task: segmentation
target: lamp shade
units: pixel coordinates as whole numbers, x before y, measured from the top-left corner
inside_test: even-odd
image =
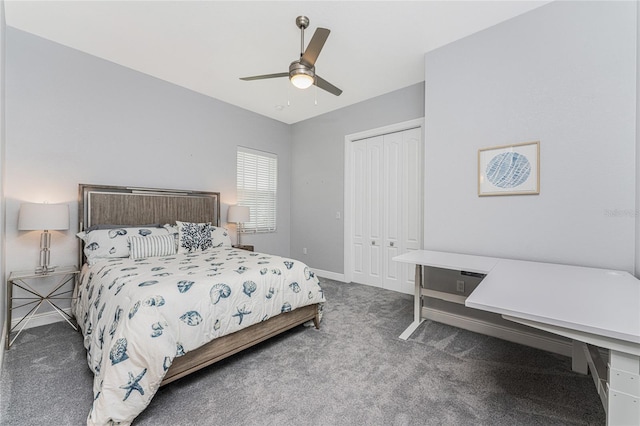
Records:
[[[250,211],[249,207],[243,206],[234,205],[228,207],[227,222],[238,223],[248,222],[250,218]]]
[[[69,206],[66,204],[27,203],[26,203],[22,203],[20,207],[18,226],[18,230],[65,230],[69,229]]]

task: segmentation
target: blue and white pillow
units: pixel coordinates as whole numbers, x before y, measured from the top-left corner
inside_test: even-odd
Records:
[[[178,253],[193,253],[193,252],[206,250],[212,247],[212,241],[211,234],[212,230],[211,223],[196,223],[175,221],[178,229]]]
[[[227,228],[210,225],[211,232],[212,246],[213,248],[222,247],[231,247],[232,243],[231,242],[230,235]],[[175,235],[176,247],[179,247],[179,229],[177,225],[166,224],[164,227],[170,234]],[[185,221],[180,223],[186,223]]]
[[[103,229],[81,232],[75,235],[84,241],[84,253],[89,264],[93,264],[100,259],[117,258],[126,258],[130,256],[129,245],[129,237],[134,236],[145,237],[159,235],[168,235],[168,231],[164,228],[142,227],[120,227],[122,228]]]
[[[212,247],[231,247],[231,241],[228,230],[222,227],[211,226]]]
[[[173,235],[168,234],[164,235],[157,235],[144,237],[134,236],[129,237],[130,253],[130,259],[136,259],[172,255],[176,253],[175,239]]]

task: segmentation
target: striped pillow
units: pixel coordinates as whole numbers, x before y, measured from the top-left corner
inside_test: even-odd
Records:
[[[172,235],[157,235],[155,236],[149,236],[141,237],[133,236],[128,239],[130,247],[130,258],[135,259],[162,256],[171,255],[176,253],[175,237]]]

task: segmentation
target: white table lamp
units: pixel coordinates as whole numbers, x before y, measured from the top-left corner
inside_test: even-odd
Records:
[[[22,203],[20,209],[18,223],[18,230],[28,231],[35,230],[42,230],[40,241],[40,261],[36,273],[46,274],[54,271],[55,267],[49,267],[50,255],[50,248],[51,237],[50,230],[69,230],[69,206],[65,204],[27,203]]]
[[[241,245],[240,236],[242,232],[242,223],[250,221],[250,211],[249,207],[243,206],[233,205],[228,207],[227,222],[237,223],[237,245]]]

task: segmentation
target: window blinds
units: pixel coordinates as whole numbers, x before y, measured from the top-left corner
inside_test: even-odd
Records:
[[[250,221],[243,224],[243,232],[274,232],[276,228],[277,184],[277,154],[258,151],[243,147],[237,147],[237,205],[250,207]]]

